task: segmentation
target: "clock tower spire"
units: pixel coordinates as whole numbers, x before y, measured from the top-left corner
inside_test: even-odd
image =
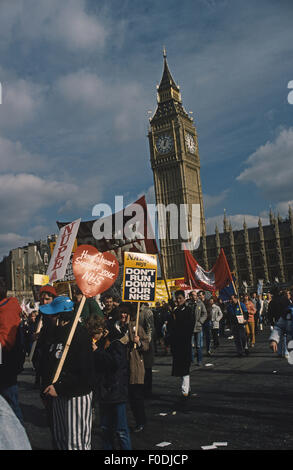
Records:
[[[208,268],[205,243],[205,223],[200,176],[200,163],[196,130],[193,120],[183,107],[180,90],[172,76],[168,66],[166,50],[164,47],[163,52],[163,74],[160,83],[157,87],[157,108],[152,118],[150,118],[149,139],[151,162],[154,179],[154,184],[157,204],[162,204],[166,207],[170,204],[175,204],[178,208],[178,215],[181,204],[187,204],[189,209],[188,218],[188,228],[191,232],[191,224],[192,204],[200,204],[200,214],[203,260],[204,267]],[[161,253],[165,272],[168,277],[182,277],[184,273],[184,253],[181,247],[180,233],[177,239],[172,239],[167,215],[166,237],[160,241]]]

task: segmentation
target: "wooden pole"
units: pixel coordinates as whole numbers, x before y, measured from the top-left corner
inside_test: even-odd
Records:
[[[138,332],[139,319],[140,307],[140,302],[137,302],[137,308],[136,323],[135,332],[135,336],[137,336]],[[134,347],[135,350],[137,346],[137,345],[135,342]]]
[[[67,339],[67,341],[65,346],[59,363],[56,372],[52,381],[52,385],[53,384],[58,380],[64,364],[70,345],[74,334],[81,314],[85,303],[86,299],[85,295],[83,295],[77,312],[71,329]]]
[[[161,271],[165,285],[168,297],[168,301],[169,299],[170,301],[171,297],[167,283],[167,282],[164,269],[162,260],[161,253],[158,253],[159,263],[160,263]]]
[[[72,301],[72,291],[70,282],[68,282],[69,296]]]
[[[35,350],[38,339],[37,339],[33,342],[29,357],[29,361],[32,362],[32,360]],[[40,317],[37,328],[35,334],[37,334],[39,333],[41,329],[43,324],[42,319],[42,317]]]

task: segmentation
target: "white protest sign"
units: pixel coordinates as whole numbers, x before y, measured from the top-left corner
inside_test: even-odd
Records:
[[[47,272],[46,274],[49,276],[50,282],[56,281],[62,279],[65,275],[67,266],[69,262],[72,250],[77,234],[81,219],[77,219],[77,220],[61,228],[53,253],[51,257]]]

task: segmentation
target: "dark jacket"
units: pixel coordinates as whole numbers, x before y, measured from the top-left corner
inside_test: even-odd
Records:
[[[230,321],[232,326],[237,327],[241,327],[244,325],[238,322],[238,318],[242,315],[238,302],[237,304],[235,304],[231,302],[229,305],[227,310]],[[246,307],[244,303],[240,302],[240,305],[243,313],[244,321],[248,321],[248,319],[249,315]]]
[[[112,403],[123,403],[127,401],[128,389],[128,381],[129,371],[127,357],[127,346],[120,341],[120,339],[116,339],[112,341],[107,349],[99,348],[93,353],[95,371],[97,399],[101,403],[109,404]]]
[[[86,395],[93,390],[94,380],[93,358],[92,343],[88,332],[82,324],[78,323],[77,327],[74,334],[59,378],[54,386],[58,395],[69,398]],[[42,381],[42,391],[51,384],[58,365],[72,325],[72,321],[64,326],[59,326],[55,327],[51,334],[50,341],[48,340],[50,346],[44,353],[40,374]]]
[[[290,303],[289,299],[283,296],[279,295],[274,295],[268,306],[268,315],[269,321],[272,326],[280,319],[280,317],[285,315],[287,311],[287,307],[288,307]]]
[[[172,375],[181,377],[187,375],[189,375],[191,359],[191,340],[194,329],[195,319],[192,309],[185,304],[179,306],[174,309],[172,319],[169,320],[171,333],[170,340],[171,350],[173,357]]]

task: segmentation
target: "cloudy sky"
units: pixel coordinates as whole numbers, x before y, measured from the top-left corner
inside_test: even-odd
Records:
[[[102,201],[114,206],[114,195],[124,195],[126,203],[132,202],[143,192],[152,198],[153,184],[147,137],[148,111],[156,108],[156,86],[161,78],[163,65],[162,46],[166,45],[169,66],[175,80],[180,86],[186,111],[192,110],[198,132],[202,182],[208,231],[213,233],[216,222],[221,223],[224,207],[235,229],[241,227],[245,215],[248,225],[254,225],[260,215],[266,223],[270,205],[285,216],[289,201],[293,201],[293,105],[288,102],[288,83],[293,80],[293,3],[289,0],[181,0],[72,0],[0,0],[0,81],[2,85],[2,103],[0,107],[0,257],[13,248],[56,231],[56,220],[90,219],[93,206]]]

